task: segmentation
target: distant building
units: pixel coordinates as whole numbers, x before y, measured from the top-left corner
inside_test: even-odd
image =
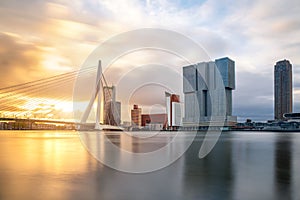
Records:
[[[226,57],[225,58],[217,59],[213,62],[205,62],[183,67],[183,78],[184,76],[183,84],[185,116],[183,122],[184,126],[222,126],[223,124],[226,126],[232,126],[236,124],[237,118],[232,115],[232,92],[235,88],[235,65],[234,61]]]
[[[116,91],[114,86],[108,87],[110,86],[103,86],[103,102],[104,107],[103,112],[103,123],[106,124],[110,124],[111,118],[111,116],[110,116],[113,112],[114,111],[110,110],[112,108],[111,103],[111,102],[115,102]]]
[[[300,113],[286,113],[283,115],[285,120],[289,121],[293,121],[300,122]]]
[[[121,123],[121,115],[120,117],[121,111],[121,103],[117,101],[108,101],[110,102],[106,102],[104,106],[105,113],[104,124],[112,125],[115,126],[119,126]]]
[[[151,130],[155,128],[156,130],[158,126],[159,130],[166,129],[167,125],[167,114],[142,114],[141,118],[142,118],[141,126],[145,127],[148,126]]]
[[[141,116],[141,112],[142,112],[141,108],[138,107],[138,105],[134,105],[132,110],[131,111],[131,122],[132,126],[135,126],[140,127],[141,125],[142,120]]]
[[[104,101],[105,102],[111,101],[115,100],[116,93],[116,89],[115,86],[103,86],[104,96],[103,95]]]
[[[123,121],[121,125],[121,127],[122,127],[124,131],[130,131],[131,127],[131,122],[129,121]]]
[[[275,120],[284,120],[284,116],[282,116],[286,113],[292,113],[293,111],[293,96],[292,75],[292,66],[288,60],[281,60],[283,61],[278,61],[274,67],[274,100],[275,98],[274,107],[274,115]]]
[[[115,86],[104,86],[103,89],[103,96],[104,104],[103,102],[104,107],[103,112],[103,120],[104,124],[111,125],[115,126],[120,125],[121,121],[121,103],[116,101],[116,90]]]
[[[172,130],[172,127],[178,127],[182,125],[181,108],[180,99],[179,95],[173,94],[171,94],[167,92],[165,92],[166,103],[167,117],[167,124]]]

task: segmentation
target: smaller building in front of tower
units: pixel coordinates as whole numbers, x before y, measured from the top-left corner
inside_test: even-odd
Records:
[[[131,111],[131,126],[134,127],[139,127],[137,128],[141,127],[142,121],[142,113],[141,115],[142,111],[141,108],[138,107],[138,105],[134,105],[132,110]]]
[[[104,120],[104,124],[115,126],[120,126],[121,122],[121,102],[117,101],[107,101],[109,102],[105,102],[104,108],[105,114]]]
[[[114,86],[104,86],[103,89],[103,101],[104,99],[103,107],[104,105],[103,114],[103,120],[104,124],[108,125],[119,126],[121,123],[121,103],[122,102],[116,101],[116,87]]]
[[[175,130],[182,126],[181,107],[180,99],[179,95],[173,94],[171,94],[167,92],[165,92],[166,103],[167,119],[167,124],[169,129],[171,130]]]

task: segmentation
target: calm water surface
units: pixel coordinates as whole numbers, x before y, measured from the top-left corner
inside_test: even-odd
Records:
[[[198,134],[192,145],[182,157],[169,166],[158,171],[144,174],[132,174],[120,172],[105,166],[92,157],[82,144],[76,132],[70,131],[0,131],[0,199],[88,199],[126,199],[130,200],[139,199],[267,199],[293,199],[300,200],[300,133],[227,132],[223,133],[217,144],[211,153],[203,159],[198,159],[198,154],[204,135]],[[120,146],[133,152],[142,152],[161,147],[166,141],[165,136],[159,137],[152,141],[146,143],[137,139],[129,143],[122,141],[122,137],[117,133],[105,133],[115,145]]]

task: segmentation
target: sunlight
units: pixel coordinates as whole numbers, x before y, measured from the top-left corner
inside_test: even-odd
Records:
[[[71,101],[62,101],[57,99],[47,98],[34,98],[26,97],[26,96],[22,98],[27,102],[20,106],[18,106],[20,110],[24,110],[20,113],[25,116],[27,117],[40,118],[52,119],[63,118],[70,118],[73,113],[73,102]]]
[[[61,103],[55,105],[55,107],[57,110],[61,110],[66,113],[72,112],[73,110],[73,102],[67,101],[64,101],[60,102]]]
[[[68,60],[63,58],[56,55],[47,54],[45,55],[44,56],[44,61],[42,63],[45,68],[56,71],[70,71],[72,70],[72,66],[71,68]]]

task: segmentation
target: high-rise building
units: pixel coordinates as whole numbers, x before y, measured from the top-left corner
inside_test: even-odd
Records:
[[[221,125],[229,126],[233,125],[238,121],[236,117],[232,116],[232,92],[235,88],[235,65],[234,61],[226,57],[225,58],[217,59],[213,62],[205,62],[183,67],[183,84],[185,116],[183,122],[184,126],[223,126]]]
[[[274,115],[275,120],[282,120],[284,119],[283,114],[288,113],[292,113],[293,111],[293,96],[292,75],[292,66],[288,60],[281,60],[283,61],[278,61],[274,67],[274,97],[275,101],[274,110]]]
[[[141,112],[142,112],[141,108],[138,107],[138,105],[134,105],[132,110],[131,111],[131,122],[132,126],[140,127],[141,125],[142,120],[141,117]]]
[[[167,92],[165,92],[166,101],[167,119],[167,123],[168,127],[172,128],[173,127],[178,127],[182,125],[181,110],[180,98],[179,95],[173,94],[171,94]]]
[[[117,126],[115,125],[120,125],[121,121],[121,103],[116,101],[116,90],[115,86],[104,86],[103,89],[103,97],[104,101],[103,106],[104,106],[103,113],[103,118],[104,124],[112,125]]]
[[[110,102],[106,102],[104,106],[105,113],[104,124],[107,124],[115,126],[119,126],[121,122],[121,103],[117,101],[108,101]]]
[[[103,86],[103,93],[104,93],[103,95],[104,103],[107,102],[111,101],[115,101],[116,97],[115,99],[116,95],[116,90],[115,86]]]

